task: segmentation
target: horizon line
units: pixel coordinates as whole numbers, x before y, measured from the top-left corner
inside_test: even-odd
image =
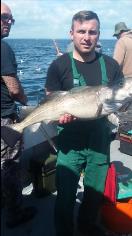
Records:
[[[40,40],[38,39],[45,40],[55,40],[53,39],[58,40],[67,40],[72,41],[70,39],[66,38],[31,38],[33,37],[29,38],[17,38],[7,37],[4,39],[14,39],[12,40],[17,39],[25,39],[23,40],[28,39],[26,40],[31,39]],[[99,39],[99,41],[102,40],[117,40],[114,38],[101,38],[103,39]]]

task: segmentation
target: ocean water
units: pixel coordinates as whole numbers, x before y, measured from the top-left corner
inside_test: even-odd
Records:
[[[56,54],[56,50],[52,39],[6,39],[6,41],[10,44],[14,51],[16,56],[16,58],[18,65],[18,75],[21,82],[28,97],[28,105],[36,105],[43,99],[45,95],[44,90],[45,81],[48,68],[52,61],[57,58]],[[112,56],[115,43],[115,40],[100,40],[102,47],[103,53],[108,54],[106,55]],[[56,42],[61,51],[61,52],[65,52],[70,41],[66,39],[62,40],[63,39],[57,39]]]

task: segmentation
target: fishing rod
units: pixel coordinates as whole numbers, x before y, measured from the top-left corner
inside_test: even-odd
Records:
[[[53,42],[56,50],[57,56],[61,56],[63,54],[59,48],[55,40],[53,38]]]
[[[39,128],[42,132],[45,137],[46,137],[48,142],[49,142],[50,145],[55,151],[57,154],[57,148],[54,142],[46,130],[43,124],[45,124],[42,120],[41,122],[41,126]]]

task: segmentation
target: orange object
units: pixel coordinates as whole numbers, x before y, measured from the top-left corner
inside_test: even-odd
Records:
[[[116,233],[132,233],[132,199],[128,199],[130,200],[119,201],[121,202],[117,201],[115,204],[109,203],[108,202],[103,205],[102,210],[102,217],[104,225],[110,230]]]

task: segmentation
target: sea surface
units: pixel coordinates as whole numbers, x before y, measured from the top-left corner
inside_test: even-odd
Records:
[[[18,75],[21,82],[28,97],[28,105],[36,105],[43,99],[45,95],[44,88],[46,77],[47,71],[49,66],[53,60],[57,58],[56,51],[54,43],[52,39],[6,39],[6,41],[10,44],[14,51],[16,56],[16,58],[18,65]],[[112,56],[115,43],[115,40],[100,40],[102,47],[103,53],[108,54],[106,55]],[[65,39],[57,39],[56,42],[62,53],[66,52],[67,47],[70,42],[69,40]]]

